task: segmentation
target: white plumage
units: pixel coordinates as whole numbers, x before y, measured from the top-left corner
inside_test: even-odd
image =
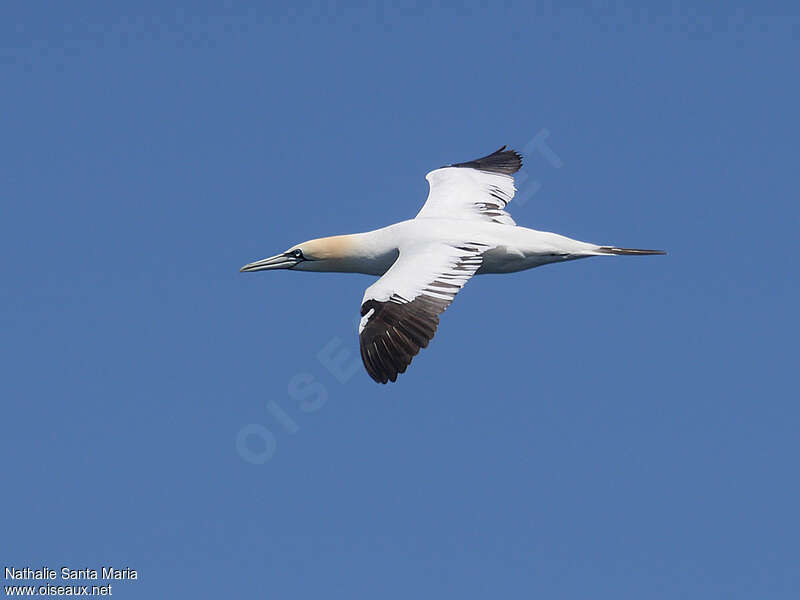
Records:
[[[426,179],[429,183],[430,191],[425,204],[415,218],[473,219],[509,225],[517,225],[504,209],[514,196],[515,190],[513,177],[506,174],[483,171],[471,168],[445,167],[427,173]]]
[[[437,169],[427,174],[430,191],[426,202],[415,218],[370,232],[316,239],[296,245],[281,254],[246,265],[240,270],[247,272],[276,269],[312,271],[355,272],[382,276],[366,289],[362,302],[359,335],[362,359],[370,377],[381,383],[396,380],[398,374],[404,372],[413,358],[434,336],[441,314],[473,275],[485,273],[508,273],[532,268],[540,265],[599,255],[638,255],[663,254],[662,251],[621,248],[585,243],[556,234],[518,227],[505,209],[516,192],[512,175],[522,166],[521,156],[504,147],[486,157]]]

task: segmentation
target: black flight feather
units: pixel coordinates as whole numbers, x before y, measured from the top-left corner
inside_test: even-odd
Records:
[[[508,175],[511,175],[519,170],[522,165],[522,158],[515,150],[507,150],[505,145],[495,152],[487,156],[481,158],[466,162],[448,165],[452,167],[469,168],[490,172]]]

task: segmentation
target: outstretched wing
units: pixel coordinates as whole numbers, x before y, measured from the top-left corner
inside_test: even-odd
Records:
[[[514,181],[512,175],[522,167],[522,158],[518,153],[503,146],[494,153],[482,158],[433,170],[426,175],[430,188],[428,198],[416,218],[446,218],[487,220],[498,223],[515,225],[514,221],[504,209],[515,193]]]
[[[482,254],[490,247],[484,244],[470,242],[456,247],[445,243],[425,244],[401,250],[397,261],[380,279],[367,289],[362,300],[359,333],[362,360],[369,375],[380,384],[396,380],[398,374],[404,372],[420,349],[426,347],[435,334],[439,321],[439,314],[446,309],[463,286],[482,264]]]

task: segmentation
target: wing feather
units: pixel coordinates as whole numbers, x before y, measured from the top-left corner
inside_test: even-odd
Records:
[[[505,209],[516,192],[512,175],[521,168],[523,158],[514,150],[505,150],[505,146],[494,153],[479,159],[440,168],[430,172],[426,175],[430,188],[428,198],[416,218],[451,218],[488,220],[496,223],[516,225]]]
[[[381,278],[366,290],[362,302],[359,329],[360,349],[363,363],[370,376],[379,383],[396,380],[398,374],[403,373],[421,348],[426,347],[435,334],[439,321],[439,316],[449,305],[464,285],[482,264],[482,254],[489,246],[471,241],[460,246],[452,246],[444,243],[428,244],[401,251],[397,261]]]

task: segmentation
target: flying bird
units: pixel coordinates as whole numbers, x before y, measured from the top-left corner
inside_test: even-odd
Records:
[[[439,316],[473,275],[516,272],[551,263],[605,255],[647,255],[666,254],[662,251],[591,244],[559,235],[518,226],[505,209],[515,194],[513,175],[522,167],[522,156],[504,146],[492,154],[475,160],[445,166],[427,173],[430,194],[416,217],[374,231],[314,239],[293,246],[281,254],[250,263],[241,268],[242,272],[282,269],[323,272],[354,272],[381,277],[365,290],[360,311],[359,335],[361,356],[367,372],[377,382],[385,384],[405,372],[412,360],[433,338],[439,323]]]

